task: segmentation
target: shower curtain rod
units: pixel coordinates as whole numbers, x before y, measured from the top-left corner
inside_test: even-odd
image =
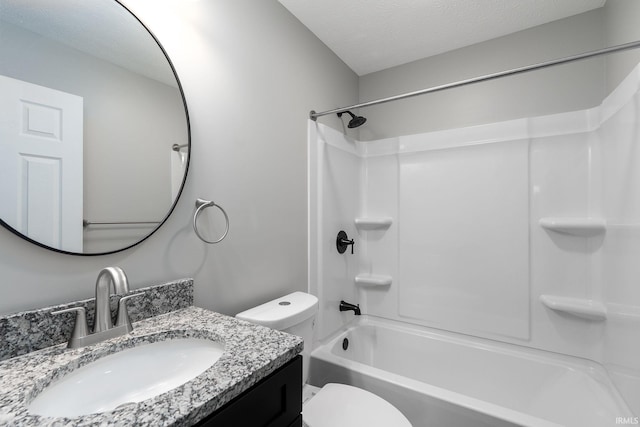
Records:
[[[415,91],[349,106],[320,112],[310,111],[309,115],[310,119],[315,121],[319,117],[336,113],[342,113],[354,109],[367,107],[435,92],[476,83],[519,74],[549,67],[608,54],[640,47],[640,40],[636,41],[587,52],[553,60],[485,75]]]

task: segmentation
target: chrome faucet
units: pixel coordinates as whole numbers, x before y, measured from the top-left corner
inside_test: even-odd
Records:
[[[100,271],[96,282],[95,293],[95,317],[93,333],[99,333],[113,328],[110,306],[111,286],[112,283],[115,293],[121,295],[129,292],[129,286],[127,277],[122,269],[118,267],[106,267]]]
[[[355,316],[356,315],[361,315],[361,311],[359,307],[359,305],[355,305],[344,301],[342,300],[339,307],[339,311],[354,311]]]
[[[70,312],[76,312],[76,322],[71,336],[68,342],[68,348],[78,348],[127,334],[133,330],[127,311],[126,301],[143,293],[139,293],[125,296],[119,298],[116,325],[113,324],[110,307],[111,284],[116,295],[129,293],[129,286],[127,276],[120,267],[106,267],[100,271],[96,282],[95,295],[95,316],[93,328],[90,333],[86,319],[86,312],[84,307],[74,307],[52,312],[53,315]]]

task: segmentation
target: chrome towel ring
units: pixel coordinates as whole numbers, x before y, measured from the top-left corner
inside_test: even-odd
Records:
[[[225,210],[220,206],[216,204],[212,201],[208,201],[203,199],[197,198],[195,204],[196,208],[193,217],[193,227],[194,231],[199,238],[206,243],[213,244],[221,242],[227,235],[229,231],[229,218]],[[213,206],[217,207],[223,214],[225,218],[226,224],[226,228],[223,234],[219,239],[214,241],[210,241],[206,239],[202,236],[198,230],[197,225],[197,219],[199,214],[207,208]]]

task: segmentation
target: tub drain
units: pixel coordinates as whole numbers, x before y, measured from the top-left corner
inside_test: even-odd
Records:
[[[346,338],[344,338],[342,342],[342,346],[343,350],[347,351],[349,344],[349,340]]]

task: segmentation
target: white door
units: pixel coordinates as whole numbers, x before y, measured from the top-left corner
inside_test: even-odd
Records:
[[[0,75],[0,218],[15,229],[30,238],[51,247],[72,252],[82,252],[83,234],[83,98],[78,96],[25,82]]]

